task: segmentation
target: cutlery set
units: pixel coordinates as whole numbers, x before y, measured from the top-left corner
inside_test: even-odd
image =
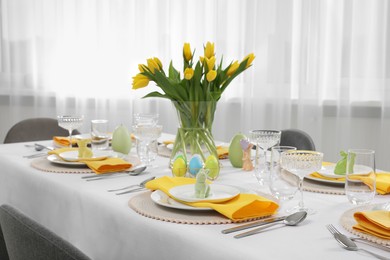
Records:
[[[287,226],[295,226],[305,220],[307,216],[307,212],[305,211],[300,211],[290,215],[281,217],[274,218],[270,218],[250,223],[237,226],[232,228],[227,229],[220,231],[224,234],[228,234],[234,232],[240,231],[246,229],[256,227],[258,227],[252,230],[235,235],[234,238],[241,238],[260,233],[265,229],[269,227],[273,226],[277,224],[283,224]]]
[[[329,231],[334,237],[339,244],[345,249],[351,251],[363,251],[372,255],[379,259],[386,260],[390,260],[390,257],[386,257],[382,256],[370,251],[363,248],[358,247],[354,241],[360,240],[359,241],[364,243],[370,245],[388,252],[390,252],[390,248],[382,245],[377,244],[367,240],[365,240],[362,238],[358,238],[354,237],[352,238],[348,237],[337,230],[333,225],[330,224],[326,226]]]

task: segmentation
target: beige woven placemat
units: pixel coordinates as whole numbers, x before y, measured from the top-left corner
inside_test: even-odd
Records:
[[[311,180],[307,179],[304,179],[303,188],[306,191],[320,193],[326,194],[345,195],[345,192],[344,185],[340,184],[328,184]]]
[[[138,194],[130,199],[128,203],[129,207],[139,214],[146,217],[158,220],[175,223],[182,224],[206,225],[213,224],[224,224],[246,222],[264,218],[269,216],[265,216],[260,218],[254,218],[241,221],[233,221],[225,217],[217,212],[212,210],[208,211],[204,211],[186,210],[176,209],[165,207],[158,205],[151,200],[151,191],[147,191]]]
[[[45,158],[37,158],[32,160],[31,162],[31,166],[36,169],[46,172],[55,173],[65,173],[78,174],[89,173],[93,173],[93,171],[86,166],[70,166],[72,165],[64,166],[60,166],[62,165],[52,163],[49,161],[44,157]]]
[[[367,205],[354,208],[347,211],[343,213],[340,219],[341,224],[346,230],[355,235],[373,242],[387,246],[390,246],[390,240],[388,240],[380,238],[367,234],[358,231],[353,229],[353,226],[357,223],[353,216],[355,212],[362,211],[367,211],[371,210],[377,206],[380,206],[380,204],[376,204],[378,205]]]

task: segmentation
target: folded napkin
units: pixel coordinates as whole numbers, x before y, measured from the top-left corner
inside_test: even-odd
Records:
[[[70,146],[70,142],[69,137],[55,136],[53,138],[53,142],[59,146],[62,147],[68,147]],[[72,146],[76,145],[77,144],[77,140],[76,138],[72,138]]]
[[[390,173],[380,172],[381,173],[376,173],[376,191],[380,194],[384,195],[390,193]],[[311,177],[327,180],[345,181],[345,177],[341,177],[341,175],[340,174],[340,178],[332,178],[324,176],[316,172],[310,174]],[[370,186],[370,182],[369,184],[370,179],[365,183]]]
[[[275,202],[254,194],[240,194],[235,197],[227,201],[217,203],[209,202],[196,202],[190,203],[177,200],[183,203],[195,207],[208,207],[213,209],[232,220],[242,220],[252,218],[267,216],[274,214],[279,206]],[[169,192],[171,188],[182,185],[193,184],[197,181],[193,178],[177,177],[171,177],[165,176],[148,182],[145,187],[152,190],[160,190],[169,196],[175,199]]]
[[[228,158],[228,154],[229,148],[225,146],[218,146],[216,147],[218,156],[219,159],[226,159]]]
[[[357,222],[357,224],[352,228],[364,233],[366,233],[382,238],[386,239],[390,239],[390,211],[379,210],[379,211],[358,212],[354,213],[354,217]]]
[[[109,158],[99,161],[83,161],[85,164],[97,174],[102,174],[112,172],[117,172],[126,170],[132,167],[132,164],[120,158]]]
[[[76,160],[84,163],[97,174],[102,174],[111,172],[115,172],[127,170],[133,166],[132,164],[120,158],[94,157],[96,158],[83,158]],[[60,159],[64,159],[59,155],[62,153],[68,151],[78,151],[78,148],[59,148],[61,149],[56,149],[52,151],[49,151],[48,154],[53,154],[57,155]]]

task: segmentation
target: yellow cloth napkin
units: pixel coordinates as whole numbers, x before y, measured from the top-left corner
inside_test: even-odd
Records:
[[[55,136],[53,138],[53,142],[59,146],[61,147],[65,146],[63,147],[69,147],[70,145],[69,137]],[[76,138],[72,138],[72,146],[76,145],[77,144],[77,140]]]
[[[383,195],[388,194],[390,193],[390,173],[380,172],[381,173],[376,173],[376,190],[378,193]],[[340,178],[331,178],[323,176],[320,174],[316,172],[310,174],[311,177],[327,180],[334,180],[341,181],[345,181],[345,177],[341,177],[342,175],[341,176],[340,174]],[[371,184],[367,182],[367,186]]]
[[[84,158],[77,160],[77,161],[85,163],[86,165],[96,173],[99,174],[122,171],[126,170],[134,166],[130,163],[120,158],[94,157],[96,158]],[[52,151],[49,151],[48,154],[54,154],[58,156],[59,158],[63,160],[63,158],[59,155],[63,152],[70,151],[78,151],[78,148],[59,148],[61,149],[56,149]]]
[[[228,158],[228,154],[229,148],[224,146],[218,146],[216,147],[217,151],[217,152],[219,159],[224,159]]]
[[[354,217],[357,222],[353,229],[376,236],[382,238],[386,239],[390,239],[390,211],[379,210],[381,211],[378,211],[358,212],[354,213]]]
[[[103,160],[97,161],[83,161],[85,164],[97,174],[102,174],[112,172],[117,172],[126,170],[132,167],[132,164],[120,158],[108,158]]]
[[[241,194],[227,201],[218,203],[206,202],[198,202],[190,203],[179,201],[181,202],[194,207],[208,207],[213,209],[232,220],[241,220],[258,217],[268,216],[275,213],[279,206],[275,202],[254,194]],[[182,185],[193,184],[197,181],[193,178],[177,177],[171,177],[165,176],[148,182],[145,187],[152,190],[161,190],[169,196],[175,199],[169,192],[171,188]]]

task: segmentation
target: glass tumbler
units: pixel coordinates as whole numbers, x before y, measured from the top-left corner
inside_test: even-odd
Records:
[[[376,183],[375,160],[375,151],[366,149],[349,149],[348,152],[347,162],[346,175],[345,191],[348,199],[352,204],[357,205],[361,205],[370,203],[373,199],[375,195],[376,191]]]
[[[282,168],[280,164],[280,160],[282,152],[293,150],[297,150],[297,147],[287,146],[275,146],[271,148],[271,155],[270,178],[270,182],[269,187],[272,195],[279,200],[289,200],[293,198],[298,189],[299,183],[299,178],[295,175]]]

